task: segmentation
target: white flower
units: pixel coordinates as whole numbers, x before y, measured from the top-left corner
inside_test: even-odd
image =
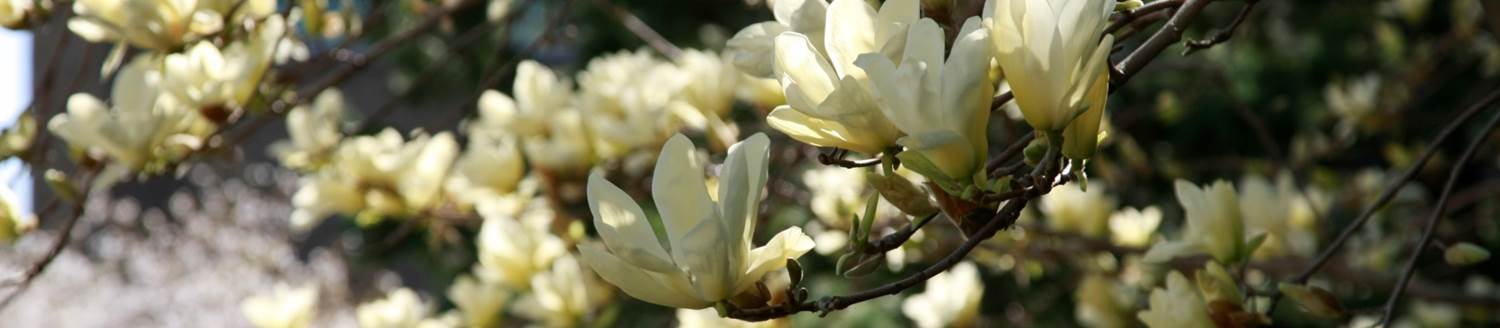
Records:
[[[276,1],[268,0],[80,0],[73,3],[73,10],[77,15],[68,21],[69,29],[90,42],[120,41],[144,48],[160,51],[172,50],[198,38],[218,32],[224,25],[224,15],[236,6],[234,23],[246,18],[259,18],[270,14],[275,11]]]
[[[312,321],[316,316],[316,311],[319,295],[317,286],[309,284],[301,287],[293,288],[289,286],[279,285],[270,293],[256,296],[244,300],[241,306],[244,315],[255,327],[264,328],[295,328],[310,327]]]
[[[1201,188],[1185,181],[1179,180],[1175,184],[1176,195],[1185,211],[1186,222],[1178,240],[1160,243],[1152,246],[1143,259],[1149,262],[1164,262],[1178,256],[1201,254],[1209,254],[1222,263],[1232,264],[1244,259],[1247,254],[1244,222],[1234,188],[1229,182],[1219,181],[1207,188]]]
[[[984,288],[976,267],[971,262],[962,262],[947,271],[934,276],[926,282],[925,290],[904,300],[902,304],[902,312],[919,326],[925,328],[973,326],[976,322]]]
[[[112,107],[95,97],[81,93],[70,96],[68,102],[68,112],[54,117],[48,124],[48,129],[77,149],[100,153],[112,161],[100,179],[100,183],[108,183],[123,177],[129,172],[154,173],[201,146],[202,140],[210,131],[205,129],[207,123],[196,113],[158,101],[161,73],[154,68],[159,64],[147,56],[139,56],[120,71],[112,87]]]
[[[248,40],[233,42],[221,49],[209,41],[201,41],[194,44],[185,52],[168,54],[163,61],[162,89],[165,95],[164,100],[173,101],[175,105],[194,110],[204,111],[219,110],[226,116],[232,111],[241,109],[249,103],[274,57],[277,43],[281,41],[286,25],[279,15],[273,15],[259,25]]]
[[[1266,239],[1254,255],[1260,258],[1289,255],[1309,255],[1317,251],[1317,226],[1315,212],[1326,212],[1315,193],[1312,201],[1297,190],[1293,183],[1290,173],[1281,174],[1274,186],[1261,176],[1247,176],[1241,179],[1239,201],[1247,232],[1266,233]]]
[[[1324,88],[1324,100],[1328,109],[1338,117],[1339,121],[1336,130],[1337,135],[1345,137],[1351,136],[1363,128],[1369,129],[1367,121],[1377,110],[1382,81],[1379,75],[1372,73],[1360,77],[1340,82],[1331,83]]]
[[[827,225],[844,229],[848,229],[850,218],[855,215],[862,215],[866,198],[867,184],[865,177],[866,168],[857,168],[849,169],[827,166],[821,166],[804,172],[801,178],[811,194],[809,202],[809,207],[814,215],[821,221]]]
[[[900,58],[906,40],[905,31],[916,20],[918,5],[914,0],[891,1],[884,4],[878,12],[863,0],[836,0],[827,10],[827,22],[820,48],[814,45],[815,37],[796,32],[783,32],[774,39],[774,67],[784,89],[788,105],[776,107],[767,118],[767,124],[799,141],[821,147],[837,147],[874,155],[893,145],[901,133],[879,110],[864,70],[854,64],[860,54],[879,52],[892,59]]]
[[[1111,234],[1111,241],[1117,245],[1135,247],[1141,247],[1149,245],[1151,238],[1155,233],[1162,219],[1162,212],[1156,206],[1150,206],[1143,209],[1127,208],[1114,213],[1109,218],[1109,227]]]
[[[344,136],[339,132],[345,105],[344,97],[338,89],[331,89],[320,93],[311,106],[296,106],[288,113],[286,121],[289,139],[272,145],[270,149],[285,167],[306,170],[314,169],[327,163]]]
[[[589,242],[578,245],[584,261],[604,279],[634,297],[651,303],[680,308],[704,308],[751,289],[767,273],[785,267],[786,259],[798,257],[814,247],[812,240],[795,227],[780,232],[764,246],[751,250],[751,240],[766,178],[769,140],[764,134],[757,134],[732,146],[721,170],[717,202],[711,200],[702,174],[704,165],[697,160],[691,141],[679,134],[666,143],[657,162],[651,187],[666,238],[658,239],[642,209],[626,194],[596,171],[589,179],[588,196],[596,227],[603,242]]]
[[[1054,230],[1073,233],[1089,237],[1104,237],[1109,232],[1111,215],[1117,205],[1117,200],[1109,195],[1103,186],[1095,185],[1085,192],[1075,183],[1053,188],[1051,192],[1042,197],[1042,201],[1039,208],[1048,220],[1048,225]]]
[[[8,185],[0,185],[0,242],[8,242],[13,241],[22,235],[32,230],[36,227],[36,216],[22,212],[21,204],[17,196]]]
[[[486,18],[492,22],[499,22],[508,15],[509,15],[512,10],[513,0],[490,0],[486,8]]]
[[[513,134],[518,140],[528,162],[540,168],[557,173],[580,173],[592,166],[595,158],[592,133],[588,131],[580,111],[572,104],[573,94],[572,83],[559,77],[549,69],[529,59],[519,64],[514,85],[515,99],[493,90],[487,91],[482,95],[478,104],[479,119],[470,123],[468,129],[469,136],[488,136],[498,138]]]
[[[1166,327],[1215,327],[1214,321],[1210,318],[1208,306],[1195,287],[1183,274],[1175,271],[1168,274],[1166,288],[1157,288],[1152,291],[1149,298],[1149,309],[1140,312],[1137,317],[1149,327],[1157,328]]]
[[[594,275],[584,270],[573,256],[566,255],[554,261],[551,270],[539,272],[531,278],[531,292],[519,299],[514,312],[523,317],[553,327],[568,327],[577,326],[579,318],[589,314],[608,300],[611,293],[607,286],[600,283]]]
[[[431,312],[431,305],[424,302],[411,290],[404,287],[388,294],[386,298],[359,305],[356,310],[356,316],[359,326],[365,328],[409,328],[418,327]]]
[[[682,101],[704,115],[719,117],[724,117],[728,115],[733,106],[735,95],[740,83],[742,75],[738,69],[719,55],[710,52],[693,49],[686,49],[677,60],[679,72],[687,82],[677,96]]]
[[[446,132],[431,136],[423,134],[406,141],[393,129],[387,129],[376,135],[351,138],[338,148],[332,163],[313,175],[302,177],[302,186],[293,196],[292,202],[296,208],[291,217],[294,228],[307,229],[329,214],[360,214],[359,221],[361,225],[373,224],[386,217],[417,215],[436,206],[441,196],[443,184],[458,152],[458,146],[452,135]]]
[[[521,152],[514,139],[509,137],[488,137],[482,136],[472,136],[463,154],[459,157],[445,186],[447,192],[461,208],[471,208],[475,205],[490,201],[497,201],[516,191],[521,182],[525,164]]]
[[[587,116],[585,123],[594,136],[595,153],[602,158],[615,158],[635,150],[657,145],[679,129],[683,122],[671,113],[671,100],[688,81],[679,72],[675,65],[655,58],[645,49],[633,52],[623,52],[606,55],[591,60],[584,71],[579,74],[579,107]],[[704,81],[693,81],[699,83],[708,83]]]
[[[1053,133],[1062,131],[1080,114],[1092,107],[1090,97],[1105,71],[1114,36],[1102,33],[1108,16],[1114,8],[1114,1],[1078,0],[993,0],[987,13],[992,19],[993,41],[998,51],[997,58],[1027,122],[1035,129]],[[1097,131],[1097,119],[1093,128]]]
[[[542,198],[532,202],[522,213],[506,213],[503,208],[486,206],[479,207],[479,212],[485,219],[478,236],[479,264],[475,271],[482,280],[495,281],[512,288],[524,289],[531,285],[532,276],[547,269],[554,260],[567,254],[567,243],[549,231],[554,214]]]
[[[466,325],[470,327],[494,327],[496,322],[500,322],[500,315],[512,295],[509,290],[497,283],[485,281],[471,276],[466,275],[458,277],[448,289],[448,295]]]
[[[927,175],[941,174],[949,180],[968,181],[987,159],[988,143],[987,130],[990,112],[989,107],[994,85],[987,75],[992,51],[988,32],[983,28],[978,17],[966,21],[954,42],[952,55],[945,55],[943,30],[931,19],[923,19],[911,26],[898,68],[890,58],[878,53],[867,53],[859,56],[856,64],[868,72],[870,82],[878,92],[873,95],[886,118],[907,135],[898,142],[914,153],[903,159],[919,155],[941,172],[921,172]],[[920,165],[912,167],[920,170]]]
[[[1130,327],[1133,322],[1130,317],[1128,311],[1133,308],[1133,299],[1123,296],[1120,284],[1112,277],[1100,274],[1090,274],[1082,279],[1074,293],[1075,304],[1075,317],[1083,326],[1101,328],[1107,327],[1116,328]]]
[[[819,47],[823,45],[824,20],[829,6],[826,0],[780,0],[767,2],[771,7],[775,20],[753,24],[742,29],[726,43],[726,51],[731,57],[734,64],[747,73],[757,77],[774,77],[774,38],[783,32],[792,31],[805,35]]]

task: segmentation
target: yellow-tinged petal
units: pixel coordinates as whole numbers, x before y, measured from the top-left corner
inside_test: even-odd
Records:
[[[786,32],[776,37],[775,56],[777,72],[787,90],[789,103],[796,104],[800,102],[812,105],[822,103],[825,98],[836,89],[838,79],[832,66],[824,56],[817,50],[806,36],[796,32]],[[804,101],[793,101],[793,98],[804,98]]]
[[[856,55],[876,51],[876,32],[874,28],[876,11],[865,0],[834,0],[829,6],[824,32],[824,44],[837,76],[849,76],[858,74],[850,71],[858,70],[853,66]]]
[[[743,275],[735,285],[735,292],[744,291],[759,281],[769,272],[782,269],[786,266],[786,260],[799,257],[811,250],[816,246],[813,240],[798,227],[791,227],[780,232],[764,245],[750,251],[748,265]]]
[[[756,218],[766,179],[765,174],[768,170],[769,140],[763,133],[759,133],[730,147],[719,178],[718,198],[721,217],[727,228],[727,236],[730,242],[732,262],[738,263],[749,250],[756,224]]]
[[[784,105],[778,107],[769,114],[766,119],[768,124],[773,128],[801,142],[820,147],[834,147],[851,150],[867,154],[875,154],[884,150],[865,145],[853,143],[848,138],[859,132],[855,132],[850,128],[837,121],[815,118],[788,106]]]
[[[647,270],[659,272],[667,272],[677,270],[671,261],[671,256],[663,249],[642,209],[623,191],[605,179],[602,172],[596,171],[590,175],[587,187],[587,195],[591,212],[594,218],[594,224],[601,238],[610,250],[626,262]]]
[[[1092,156],[1098,144],[1098,136],[1100,124],[1106,107],[1108,92],[1108,74],[1099,74],[1091,88],[1086,111],[1074,119],[1064,131],[1064,142],[1062,154],[1073,159],[1086,159]]]
[[[653,174],[652,187],[652,196],[656,204],[669,241],[669,247],[674,259],[680,261],[679,252],[684,246],[678,242],[692,229],[704,221],[716,221],[718,216],[714,205],[708,194],[704,177],[703,165],[697,156],[692,142],[683,134],[676,134],[665,143],[659,156]]]
[[[637,299],[664,306],[695,309],[708,307],[715,302],[698,299],[692,295],[683,294],[662,281],[659,274],[652,273],[633,266],[608,252],[601,246],[594,242],[584,242],[577,246],[583,261],[587,265],[604,280],[619,288],[627,294]]]

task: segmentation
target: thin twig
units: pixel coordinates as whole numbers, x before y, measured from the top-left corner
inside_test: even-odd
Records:
[[[538,37],[517,53],[502,64],[489,68],[480,85],[468,99],[465,103],[460,106],[445,122],[456,122],[466,116],[469,108],[476,106],[481,95],[486,91],[494,88],[500,83],[501,79],[515,69],[516,65],[540,48],[545,40],[561,27],[569,10],[576,1],[572,0],[567,0],[556,10],[548,24]],[[498,60],[504,47],[500,47],[492,56]]]
[[[989,177],[999,177],[997,170],[1003,168],[1005,164],[1018,155],[1031,143],[1035,136],[1035,131],[1029,131],[1013,142],[1002,151],[994,157],[990,159],[986,166],[986,171],[990,173]]]
[[[660,34],[643,21],[626,9],[614,4],[609,0],[594,0],[595,4],[605,11],[657,52],[671,59],[675,60],[680,57],[682,50],[667,40]]]
[[[870,247],[865,249],[865,253],[874,254],[884,253],[899,247],[911,238],[914,234],[941,213],[935,212],[916,220],[918,221],[905,225],[902,229],[869,243]]]
[[[41,275],[60,254],[70,241],[73,229],[85,210],[84,206],[88,197],[88,193],[83,193],[73,202],[72,213],[64,222],[57,236],[42,257],[32,264],[21,276],[6,282],[5,287],[13,286],[15,289],[0,300],[0,310],[4,309],[28,289],[37,277]],[[90,185],[95,177],[94,173],[92,171],[86,172],[81,184],[86,187]],[[53,199],[45,212],[49,212],[58,199]]]
[[[1216,45],[1227,41],[1232,37],[1234,33],[1247,18],[1259,0],[1246,0],[1242,8],[1238,11],[1236,15],[1228,26],[1214,32],[1210,38],[1199,40],[1190,40],[1185,44],[1186,48],[1183,53],[1184,56],[1192,54],[1192,53],[1210,48]]]
[[[1177,8],[1183,4],[1184,0],[1164,0],[1150,3],[1131,11],[1115,14],[1115,19],[1104,29],[1103,33],[1112,33],[1126,26],[1133,25],[1136,21],[1149,16],[1154,13]]]
[[[1212,0],[1185,0],[1174,15],[1169,19],[1163,27],[1159,29],[1139,47],[1114,67],[1122,74],[1117,79],[1110,81],[1110,88],[1112,92],[1120,85],[1124,83],[1141,70],[1164,50],[1181,39],[1188,23],[1200,13]]]
[[[1487,138],[1500,122],[1500,114],[1495,114],[1486,124],[1482,131],[1476,135],[1450,170],[1449,176],[1436,204],[1426,222],[1419,242],[1412,247],[1412,252],[1392,293],[1386,301],[1380,323],[1389,323],[1394,318],[1396,305],[1400,299],[1406,287],[1415,273],[1416,265],[1427,251],[1426,246],[1431,243],[1438,223],[1447,210],[1446,205],[1464,167],[1468,164],[1479,147],[1484,144]]]
[[[842,157],[847,153],[839,148],[830,153],[820,153],[817,157],[820,164],[849,168],[866,167],[879,165],[885,154],[877,154],[869,159],[847,160]]]

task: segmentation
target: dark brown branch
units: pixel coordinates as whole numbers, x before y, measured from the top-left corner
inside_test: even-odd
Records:
[[[1163,27],[1158,30],[1139,47],[1133,51],[1114,68],[1122,74],[1119,78],[1110,82],[1111,92],[1117,89],[1117,86],[1123,84],[1142,69],[1164,50],[1181,39],[1188,23],[1200,13],[1212,0],[1187,0],[1179,7],[1175,14],[1171,16]]]
[[[1014,99],[1014,95],[1012,91],[1008,91],[994,97],[991,104],[990,109],[991,111],[995,111],[1001,108],[1006,103]]]
[[[819,164],[851,168],[875,166],[880,164],[885,154],[877,154],[873,157],[867,159],[849,160],[842,157],[848,152],[840,149],[836,149],[831,152],[820,153],[817,157]]]
[[[1190,40],[1185,44],[1186,48],[1182,55],[1189,55],[1200,50],[1205,50],[1219,44],[1227,41],[1232,37],[1234,33],[1247,18],[1259,0],[1246,0],[1245,4],[1241,8],[1228,26],[1218,30],[1213,33],[1210,38],[1199,40]]]
[[[934,219],[941,212],[935,212],[925,217],[919,218],[916,222],[905,225],[902,229],[871,242],[865,252],[871,254],[875,254],[884,253],[899,247],[907,241],[919,230]]]
[[[1419,242],[1412,247],[1412,253],[1408,259],[1395,287],[1385,304],[1383,314],[1380,323],[1389,323],[1394,318],[1396,306],[1401,297],[1412,278],[1418,263],[1427,251],[1426,247],[1431,243],[1438,223],[1446,212],[1446,205],[1459,178],[1464,168],[1471,160],[1479,147],[1483,145],[1487,138],[1500,122],[1500,114],[1495,114],[1486,124],[1482,131],[1471,141],[1458,160],[1450,170],[1449,176],[1442,190],[1436,205],[1427,219]]]
[[[514,56],[502,64],[486,69],[487,73],[483,79],[480,86],[458,110],[453,111],[452,115],[445,122],[457,122],[465,117],[469,108],[476,106],[481,95],[486,91],[494,88],[500,83],[501,79],[515,69],[516,65],[542,46],[545,40],[561,27],[569,10],[576,1],[569,0],[556,10],[551,19],[539,36]],[[504,47],[498,47],[492,57],[498,60],[502,53]]]
[[[1013,142],[1002,151],[994,157],[990,159],[986,166],[986,171],[990,173],[989,177],[1000,177],[997,171],[1004,167],[1005,163],[1009,162],[1022,152],[1031,142],[1035,136],[1035,131],[1029,131]]]
[[[1150,3],[1131,11],[1116,14],[1110,25],[1104,29],[1104,33],[1112,33],[1126,26],[1131,26],[1138,21],[1151,16],[1151,14],[1177,8],[1183,4],[1184,0],[1164,0]]]

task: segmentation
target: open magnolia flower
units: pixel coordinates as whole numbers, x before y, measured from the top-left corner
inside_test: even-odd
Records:
[[[878,154],[893,145],[901,133],[880,111],[872,95],[866,73],[854,62],[861,54],[880,53],[893,60],[901,57],[900,51],[904,48],[907,28],[917,20],[918,3],[914,0],[888,1],[877,11],[863,0],[835,0],[827,10],[827,24],[821,39],[822,49],[815,45],[816,37],[792,31],[775,36],[774,59],[776,73],[785,91],[787,105],[777,107],[767,118],[767,124],[799,141],[821,147],[837,147],[868,154]]]
[[[255,296],[244,300],[241,306],[243,313],[253,326],[263,328],[299,328],[310,327],[316,314],[319,293],[317,285],[310,284],[294,288],[284,285],[278,285],[271,293]]]
[[[36,224],[36,217],[22,212],[21,204],[15,193],[9,186],[0,186],[0,242],[8,242],[13,241],[25,233],[35,228]]]
[[[992,22],[993,41],[998,52],[996,56],[1026,121],[1036,130],[1051,133],[1066,132],[1068,142],[1079,142],[1064,146],[1065,155],[1074,158],[1085,158],[1093,152],[1104,100],[1107,95],[1107,58],[1113,43],[1113,35],[1102,34],[1110,12],[1114,10],[1114,1],[1082,0],[990,0],[987,16]]]
[[[286,27],[279,15],[273,15],[258,25],[251,38],[231,43],[222,49],[208,41],[199,41],[184,52],[167,55],[164,60],[162,86],[166,101],[173,101],[178,106],[202,112],[211,119],[222,121],[234,110],[240,109],[248,104],[275,56],[276,46],[282,39]]]
[[[1138,318],[1149,327],[1216,327],[1215,322],[1210,316],[1209,307],[1207,303],[1195,287],[1194,282],[1187,279],[1182,273],[1174,271],[1167,276],[1166,288],[1156,288],[1149,295],[1149,309],[1138,313]]]
[[[502,138],[514,135],[529,163],[539,168],[556,173],[576,173],[580,174],[592,166],[595,158],[593,140],[579,110],[572,102],[574,94],[571,82],[558,76],[548,68],[534,61],[527,60],[518,64],[513,89],[515,98],[490,89],[482,94],[478,104],[479,119],[469,123],[468,132],[471,137]]]
[[[108,184],[125,177],[130,173],[155,173],[201,146],[203,137],[211,133],[210,124],[195,112],[158,101],[162,75],[156,68],[160,62],[148,56],[140,56],[121,70],[112,87],[112,106],[88,94],[81,93],[70,96],[67,103],[68,111],[53,118],[48,124],[48,130],[68,142],[71,147],[100,154],[111,161],[95,184]]]
[[[980,278],[978,268],[971,262],[962,262],[945,272],[937,274],[927,281],[924,292],[909,297],[902,304],[902,312],[923,328],[954,327],[974,327],[979,316],[979,309],[984,290],[984,285]]]
[[[652,303],[679,308],[705,308],[750,290],[768,273],[785,267],[787,259],[799,257],[814,247],[813,241],[798,228],[792,227],[777,234],[764,246],[752,249],[751,240],[767,174],[769,139],[762,133],[731,146],[719,177],[717,202],[710,197],[703,174],[703,164],[696,158],[692,143],[679,133],[666,143],[657,162],[652,183],[652,194],[656,201],[664,236],[658,237],[644,211],[622,190],[604,179],[602,172],[595,172],[588,180],[588,197],[595,225],[603,242],[584,242],[578,247],[585,262],[604,279],[633,297]]]
[[[530,278],[531,287],[530,292],[517,300],[514,310],[518,315],[536,322],[544,323],[549,327],[571,327],[579,325],[579,319],[591,313],[595,309],[600,308],[609,300],[612,293],[610,288],[602,283],[591,273],[583,269],[582,265],[571,255],[565,255],[553,262],[551,270],[539,272]]]
[[[879,107],[888,119],[906,135],[898,141],[910,151],[900,155],[913,169],[930,177],[935,176],[948,180],[969,181],[987,159],[988,145],[987,130],[990,112],[989,105],[994,87],[987,73],[992,55],[989,35],[977,17],[967,20],[954,43],[952,56],[945,55],[942,29],[931,19],[924,18],[913,25],[907,35],[906,47],[898,68],[886,55],[871,53],[860,55],[857,64],[868,72],[870,83],[876,88]]]
[[[579,91],[578,106],[589,117],[585,122],[594,138],[595,152],[600,158],[614,158],[642,148],[658,145],[681,127],[681,120],[670,112],[673,98],[688,81],[672,63],[654,57],[643,49],[639,51],[609,54],[590,61],[585,71],[579,73]]]
[[[296,209],[291,216],[293,227],[299,229],[309,228],[329,214],[357,214],[360,225],[373,224],[387,217],[416,215],[437,205],[442,192],[442,187],[458,151],[458,145],[450,133],[445,132],[434,135],[421,134],[408,141],[393,129],[387,129],[376,135],[351,138],[341,145],[331,163],[316,174],[302,177],[300,189],[291,198]]]
[[[731,55],[733,63],[748,74],[757,77],[774,78],[774,38],[782,33],[790,31],[803,34],[820,47],[823,43],[824,19],[829,6],[826,0],[780,0],[778,1],[766,1],[772,10],[775,20],[758,23],[745,27],[726,43],[726,52]]]
[[[1248,242],[1245,233],[1245,225],[1234,186],[1224,181],[1219,181],[1206,188],[1201,188],[1186,181],[1179,180],[1174,184],[1177,197],[1185,211],[1186,223],[1177,240],[1154,244],[1144,257],[1147,262],[1165,262],[1175,257],[1200,254],[1208,254],[1221,263],[1231,264],[1247,258],[1254,248],[1253,243]]]
[[[234,23],[243,18],[258,18],[274,13],[277,1],[268,0],[80,0],[73,3],[73,9],[76,15],[68,21],[68,28],[83,38],[92,42],[119,41],[143,48],[162,51],[172,50],[200,37],[215,33],[224,28],[225,14],[232,14]]]
[[[327,163],[343,137],[339,130],[345,105],[345,101],[341,91],[335,88],[321,92],[310,106],[305,105],[294,107],[287,115],[286,122],[289,139],[272,145],[269,150],[278,158],[282,165],[299,170],[311,170]]]
[[[485,202],[503,202],[504,198],[512,195],[520,187],[525,169],[522,154],[515,139],[510,137],[473,136],[469,141],[464,152],[455,163],[452,173],[444,187],[447,193],[460,208],[466,209],[473,208]]]

